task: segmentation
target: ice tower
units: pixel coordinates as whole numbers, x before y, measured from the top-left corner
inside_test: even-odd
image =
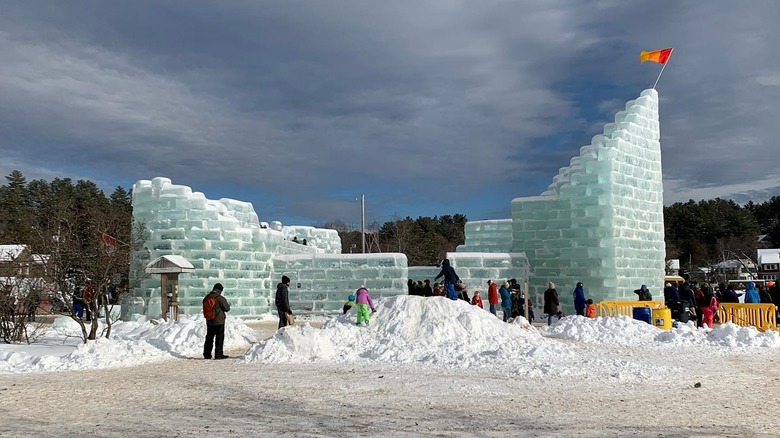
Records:
[[[511,204],[511,252],[526,252],[532,271],[529,287],[536,303],[541,303],[541,296],[549,280],[555,282],[562,302],[571,310],[572,292],[577,281],[583,281],[587,296],[595,301],[606,300],[636,299],[633,290],[646,283],[656,299],[660,296],[663,284],[665,251],[663,217],[663,195],[657,91],[650,89],[642,92],[638,99],[627,102],[625,109],[616,113],[614,123],[606,123],[602,134],[593,137],[591,144],[580,148],[579,155],[572,158],[568,166],[561,168],[546,191],[539,196],[514,199]],[[481,221],[467,224],[466,244],[458,249],[472,251],[493,251],[493,247],[500,246],[494,239],[507,234],[507,221]]]

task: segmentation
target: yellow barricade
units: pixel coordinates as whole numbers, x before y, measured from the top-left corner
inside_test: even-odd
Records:
[[[721,323],[730,322],[742,326],[754,326],[758,331],[777,330],[775,307],[777,307],[773,304],[761,304],[723,303],[718,306],[717,315]]]
[[[618,315],[623,315],[632,318],[633,316],[633,307],[648,307],[652,309],[663,309],[667,307],[662,303],[654,301],[602,301],[597,304],[598,316],[607,317],[614,317]]]

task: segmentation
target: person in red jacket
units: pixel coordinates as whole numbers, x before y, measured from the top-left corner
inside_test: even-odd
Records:
[[[481,308],[484,308],[482,299],[480,295],[480,291],[476,290],[472,299],[471,302],[472,305],[475,305]]]
[[[489,289],[488,290],[488,295],[489,309],[492,314],[497,316],[497,310],[499,306],[499,299],[498,288],[496,283],[492,282],[492,280],[488,280]]]
[[[706,325],[708,328],[712,328],[714,320],[714,315],[717,310],[719,304],[716,298],[713,293],[709,293],[704,295],[703,302],[700,308],[702,316],[702,326]]]

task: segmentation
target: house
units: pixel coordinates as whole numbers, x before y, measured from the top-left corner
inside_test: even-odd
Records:
[[[766,280],[776,280],[780,279],[780,249],[776,248],[772,249],[757,249],[758,273],[758,278]]]
[[[737,258],[723,261],[714,265],[710,273],[715,275],[719,280],[723,279],[733,280],[731,279],[746,280],[753,279],[756,271],[756,264],[751,260],[746,258],[742,259]]]
[[[0,245],[0,277],[46,277],[49,255],[32,254],[27,245],[19,244],[13,244],[9,245]]]

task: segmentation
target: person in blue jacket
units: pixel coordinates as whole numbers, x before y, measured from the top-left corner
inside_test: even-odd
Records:
[[[755,286],[753,282],[749,282],[746,289],[744,303],[759,303],[761,302],[759,293]]]
[[[511,310],[512,304],[511,295],[508,288],[510,284],[505,280],[502,285],[499,289],[499,293],[501,300],[501,304],[503,312],[503,321],[506,322],[511,316]]]
[[[445,283],[446,297],[452,300],[458,300],[459,296],[455,289],[456,282],[460,280],[458,276],[455,272],[451,265],[449,260],[445,258],[442,262],[442,267],[440,273],[435,277],[434,281],[444,276]]]
[[[582,282],[578,282],[573,292],[576,315],[585,316],[585,309],[587,305]]]
[[[670,308],[677,305],[677,303],[680,299],[679,292],[675,286],[671,283],[665,283],[664,295],[665,305]]]

